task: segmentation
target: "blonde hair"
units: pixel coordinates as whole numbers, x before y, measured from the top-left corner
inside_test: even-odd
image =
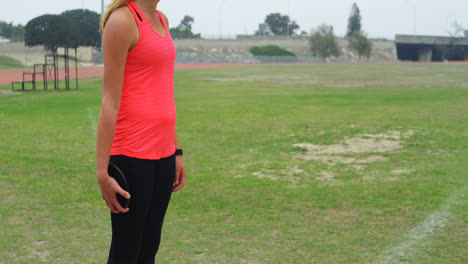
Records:
[[[106,10],[103,15],[101,19],[100,25],[99,32],[103,33],[104,28],[110,15],[117,9],[126,5],[130,0],[112,0],[112,2],[108,5]]]

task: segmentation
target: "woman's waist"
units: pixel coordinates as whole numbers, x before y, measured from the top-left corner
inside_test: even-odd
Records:
[[[168,156],[174,153],[175,149],[175,131],[166,131],[166,133],[160,134],[146,134],[142,133],[133,135],[121,134],[116,133],[112,145],[111,155],[125,155],[138,158],[147,159],[157,159]]]
[[[173,107],[159,108],[141,107],[126,110],[120,109],[117,121],[117,125],[121,124],[127,126],[132,125],[151,126],[166,123],[175,123],[177,116],[175,106]]]
[[[137,142],[137,145],[153,142],[168,142],[173,143],[176,125],[176,115],[169,115],[156,117],[152,119],[138,118],[128,119],[130,118],[120,118],[117,120],[114,138],[114,142],[126,142],[126,144],[133,145]]]

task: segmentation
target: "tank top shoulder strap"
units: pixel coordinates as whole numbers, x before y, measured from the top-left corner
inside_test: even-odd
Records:
[[[144,15],[140,14],[140,11],[138,7],[132,0],[130,0],[129,2],[128,0],[127,6],[132,13],[135,19],[135,20],[140,27],[141,22],[142,24],[143,22],[143,16]]]
[[[166,31],[170,31],[169,30],[167,27],[164,17],[160,11],[158,10],[155,11],[158,13],[160,19],[163,24],[164,27]]]

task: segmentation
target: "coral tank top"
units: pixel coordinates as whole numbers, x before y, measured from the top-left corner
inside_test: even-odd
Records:
[[[159,35],[152,27],[134,2],[130,1],[126,4],[133,14],[139,29],[139,40],[135,48],[129,51],[125,67],[124,79],[116,128],[111,150],[111,155],[123,155],[136,158],[153,160],[171,156],[175,151],[175,141],[176,109],[174,99],[174,66],[176,50],[168,29],[160,12],[156,10],[165,30],[165,36]]]

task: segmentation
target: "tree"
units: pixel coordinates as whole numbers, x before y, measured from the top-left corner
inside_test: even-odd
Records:
[[[447,30],[447,32],[450,37],[451,41],[450,45],[445,46],[443,45],[438,45],[434,48],[441,54],[442,60],[463,61],[465,57],[465,52],[463,47],[455,45],[456,39],[461,38],[465,38],[465,27],[456,20],[452,21],[451,30]]]
[[[45,15],[37,17],[29,21],[25,28],[25,42],[26,46],[44,45],[45,49],[52,50],[58,46],[63,46],[67,45],[76,46],[94,46],[99,47],[101,42],[101,38],[98,32],[100,16],[98,13],[87,10],[79,9],[75,10],[66,11],[59,15]]]
[[[346,37],[350,37],[354,32],[361,32],[361,17],[360,10],[356,3],[353,3],[352,10],[351,8],[351,13],[348,20],[348,24]]]
[[[327,24],[322,24],[316,29],[312,33],[309,41],[310,43],[310,48],[313,56],[317,56],[325,58],[332,56],[340,56],[341,54],[340,50],[337,43],[333,30],[333,26],[325,25]]]
[[[25,30],[23,25],[16,25],[18,26],[13,26],[11,29],[9,39],[14,42],[20,42],[24,41],[24,38]]]
[[[192,23],[194,23],[194,18],[190,16],[186,15],[182,20],[179,25],[178,28],[181,30],[192,31]]]
[[[66,44],[71,37],[71,33],[68,27],[72,24],[70,20],[63,16],[57,15],[43,15],[30,20],[27,24],[25,28],[25,45],[27,46],[44,45],[45,49],[49,50],[53,50],[57,46]]]
[[[269,31],[274,35],[281,36],[290,36],[295,35],[295,31],[299,29],[299,27],[296,23],[295,21],[291,21],[289,16],[285,15],[281,15],[280,13],[270,13],[265,19],[265,23],[268,27]]]
[[[372,48],[372,41],[368,40],[364,32],[353,32],[351,36],[349,38],[349,47],[352,49],[356,50],[358,53],[359,58],[361,58],[364,56],[368,58],[370,57]]]
[[[80,46],[88,46],[101,47],[101,35],[98,30],[99,30],[100,18],[102,17],[98,13],[85,9],[76,9],[63,12],[61,16],[67,17],[72,23],[70,26],[70,33],[71,37],[70,40],[74,43],[76,40],[76,44]]]
[[[459,22],[455,20],[455,21],[452,22],[452,28],[448,33],[451,38],[456,38],[465,37],[464,33],[465,31],[465,30],[464,26],[459,23]]]
[[[12,22],[8,23],[1,21],[0,22],[0,36],[1,36],[15,42],[16,41],[23,41],[24,39],[24,26],[19,24],[19,25],[14,26]]]
[[[170,33],[173,38],[201,38],[201,37],[200,33],[196,34],[193,34],[192,29],[192,25],[194,22],[194,18],[190,16],[186,15],[181,21],[179,25],[175,28],[170,28]]]

